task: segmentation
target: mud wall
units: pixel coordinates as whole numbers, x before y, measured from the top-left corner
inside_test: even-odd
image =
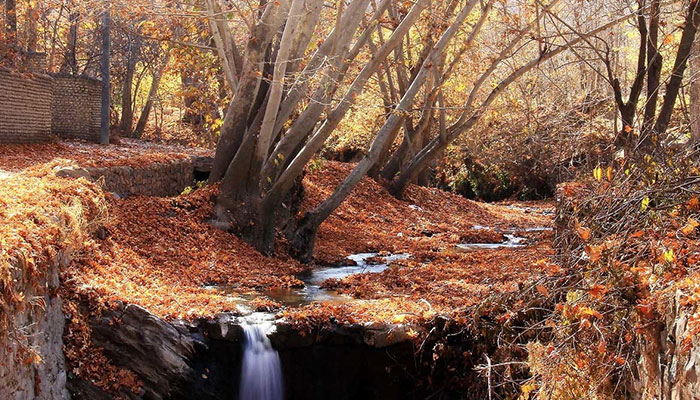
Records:
[[[54,135],[59,137],[81,139],[95,142],[99,142],[101,84],[97,79],[64,75],[49,75],[14,72],[0,67],[0,143],[32,143],[49,141]]]
[[[193,164],[193,160],[189,158],[165,163],[156,163],[139,166],[113,166],[107,167],[65,168],[56,172],[57,176],[77,178],[83,177],[100,183],[104,191],[113,193],[121,197],[125,197],[137,195],[148,196],[157,196],[161,197],[178,195],[186,188],[194,184],[195,168]]]
[[[0,144],[7,143],[27,143],[48,141],[51,137],[52,93],[52,78],[45,75],[19,73],[0,68]]]
[[[53,102],[51,117],[51,129],[54,135],[64,138],[82,139],[93,142],[99,142],[100,128],[101,93],[101,84],[99,80],[87,77],[53,74],[52,92]]]

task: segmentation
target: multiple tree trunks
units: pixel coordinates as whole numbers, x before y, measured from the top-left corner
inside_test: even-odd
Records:
[[[615,102],[619,111],[622,127],[615,144],[619,148],[625,149],[630,154],[646,154],[653,150],[655,143],[664,138],[672,116],[680,90],[684,73],[690,62],[692,71],[694,61],[690,61],[693,51],[697,28],[700,23],[700,7],[697,2],[690,2],[685,17],[680,41],[671,70],[671,75],[666,84],[660,109],[657,107],[661,85],[660,81],[663,59],[659,51],[659,31],[661,6],[659,0],[652,0],[649,5],[640,9],[637,16],[637,26],[640,36],[637,67],[627,100],[623,99],[623,92],[619,78],[615,77],[612,71],[612,62],[608,50],[604,55],[600,49],[595,53],[601,56],[606,67],[608,80],[613,90]],[[646,102],[643,106],[643,117],[640,123],[636,122],[640,107],[639,103],[646,79]],[[691,104],[697,104],[697,87],[691,84]],[[700,135],[697,124],[691,121],[691,131],[694,137]],[[691,112],[697,116],[696,106],[691,106]]]
[[[592,43],[589,39],[625,21],[636,18],[642,38],[639,47],[638,75],[634,82],[629,100],[622,100],[620,84],[609,69],[609,76],[625,123],[632,125],[639,97],[647,80],[647,90],[657,93],[660,64],[655,42],[658,38],[659,3],[655,0],[647,7],[616,18],[584,32],[579,32],[555,13],[556,0],[538,8],[538,13],[511,35],[487,68],[478,75],[452,124],[448,126],[442,89],[490,16],[495,1],[453,1],[436,4],[429,0],[419,0],[409,6],[391,1],[357,0],[337,4],[334,29],[311,50],[307,51],[322,9],[321,0],[291,0],[264,3],[255,24],[250,25],[250,35],[244,52],[239,51],[221,11],[225,7],[217,0],[207,0],[207,13],[214,40],[233,98],[226,113],[209,182],[222,181],[216,217],[240,234],[263,253],[271,253],[280,227],[291,233],[292,252],[303,261],[311,260],[317,228],[344,200],[365,175],[381,178],[394,196],[401,196],[408,184],[426,180],[426,172],[450,144],[473,129],[489,107],[510,85],[542,63],[577,45]],[[375,133],[370,148],[354,169],[326,200],[297,219],[289,210],[293,192],[306,166],[318,153],[362,93],[373,75],[377,79],[386,112],[382,126]],[[645,122],[659,132],[666,129],[685,65],[695,31],[692,22],[697,22],[697,7],[692,2],[678,54],[658,118]],[[539,55],[522,63],[513,55],[529,43],[540,43],[540,20],[546,17],[572,31],[569,39],[560,33],[558,44],[539,47]],[[434,18],[429,32],[421,37],[420,47],[416,47],[409,32],[424,18]],[[349,68],[365,46],[372,54],[364,65]],[[402,131],[404,139],[395,151],[392,146]],[[643,12],[651,13],[648,27]],[[299,62],[306,52],[306,64]],[[487,89],[494,80],[498,83]]]

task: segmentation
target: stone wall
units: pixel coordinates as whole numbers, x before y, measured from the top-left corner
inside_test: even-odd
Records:
[[[99,143],[101,99],[101,82],[96,79],[85,77],[53,74],[53,103],[51,128],[53,133],[63,138],[73,138],[82,139]]]
[[[29,283],[28,271],[18,262],[13,271],[16,284],[15,292],[24,294],[24,300],[9,309],[9,322],[14,328],[14,332],[0,342],[0,399],[15,399],[56,400],[69,399],[69,394],[66,388],[67,377],[63,352],[63,336],[64,319],[61,300],[56,293],[59,283],[58,268],[64,266],[69,260],[64,254],[56,257],[49,267],[49,274],[36,286]],[[35,353],[39,358],[32,357]]]
[[[180,194],[185,188],[194,184],[193,166],[191,160],[184,160],[170,163],[154,164],[138,167],[123,166],[119,167],[97,168],[87,168],[91,176],[94,180],[104,179],[104,190],[124,196],[142,195],[147,196],[172,196]]]
[[[27,143],[48,141],[51,137],[52,93],[52,79],[46,75],[17,73],[0,68],[0,143]]]
[[[122,197],[138,195],[147,196],[174,196],[180,194],[186,188],[195,184],[193,160],[192,158],[166,163],[156,163],[138,167],[130,166],[122,166],[75,168],[67,168],[57,171],[57,177],[84,177],[101,183],[104,191],[114,193]]]

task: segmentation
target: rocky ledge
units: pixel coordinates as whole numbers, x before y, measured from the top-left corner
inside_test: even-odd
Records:
[[[238,392],[244,334],[242,325],[250,323],[251,319],[232,314],[221,314],[213,318],[202,319],[192,322],[176,321],[168,322],[135,305],[122,305],[91,320],[94,344],[104,348],[107,356],[118,366],[132,370],[143,383],[141,394],[122,394],[135,399],[237,399]],[[332,398],[341,392],[348,398],[405,398],[412,386],[413,347],[406,325],[360,324],[344,326],[331,323],[313,332],[300,331],[287,321],[264,319],[268,329],[268,336],[280,356],[285,380],[286,399]],[[69,387],[74,399],[109,399],[113,397],[84,381],[69,376]]]

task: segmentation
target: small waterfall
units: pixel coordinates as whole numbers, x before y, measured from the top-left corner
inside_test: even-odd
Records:
[[[266,324],[246,324],[243,327],[245,335],[244,351],[242,365],[240,395],[240,400],[282,400],[284,396],[283,380],[280,359],[278,353],[272,346],[266,335]]]

